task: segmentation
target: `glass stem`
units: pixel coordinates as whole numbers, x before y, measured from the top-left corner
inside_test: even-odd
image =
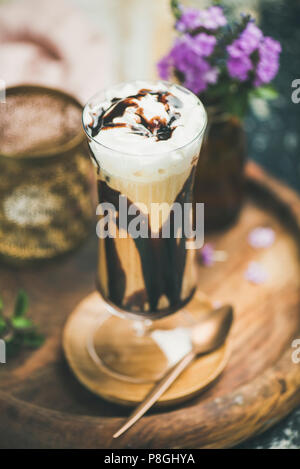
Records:
[[[133,327],[138,337],[143,337],[149,334],[153,324],[153,321],[152,321],[148,319],[143,319],[145,320],[137,320],[133,321]]]

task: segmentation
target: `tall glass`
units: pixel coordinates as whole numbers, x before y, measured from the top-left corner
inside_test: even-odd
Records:
[[[206,124],[206,114],[200,101],[193,94],[195,105],[200,106],[203,113],[202,125],[190,141],[179,147],[174,147],[169,151],[151,155],[138,154],[125,147],[123,151],[108,147],[93,137],[86,126],[99,103],[104,102],[106,91],[94,96],[86,105],[83,115],[83,124],[88,137],[91,155],[97,171],[99,202],[98,213],[100,217],[97,228],[99,243],[97,286],[111,313],[130,319],[143,319],[152,320],[164,317],[180,310],[191,300],[196,289],[195,250],[187,245],[193,241],[193,232],[186,233],[184,229],[186,216],[192,219],[191,209],[194,178]],[[123,341],[122,334],[127,335],[127,343],[130,339],[128,330],[139,337],[139,346],[149,345],[149,336],[141,334],[141,323],[123,320],[124,328],[123,332],[118,328],[119,339],[113,338],[114,347],[110,346],[110,354],[120,358],[123,350],[115,350]],[[107,369],[135,381],[134,364],[124,364],[120,366],[110,363]],[[101,340],[101,334],[95,334],[92,343],[92,355],[99,357],[104,350],[100,347],[97,352],[95,342]],[[187,90],[178,86],[181,91],[193,95]],[[107,360],[100,358],[100,362],[107,365]],[[130,373],[124,371],[126,365]],[[132,358],[127,356],[127,362]]]

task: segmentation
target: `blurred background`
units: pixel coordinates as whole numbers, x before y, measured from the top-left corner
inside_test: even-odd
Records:
[[[60,88],[74,95],[83,102],[99,89],[112,83],[130,79],[156,77],[156,62],[168,50],[173,38],[173,21],[168,0],[72,0],[0,0],[0,77],[8,86],[23,83],[36,83]],[[298,47],[300,36],[298,21],[300,13],[300,0],[257,0],[239,1],[228,0],[222,3],[231,7],[235,16],[242,12],[250,12],[254,15],[266,34],[274,37],[282,43],[283,49],[280,72],[275,82],[280,92],[280,98],[271,104],[258,101],[246,121],[248,137],[249,155],[296,189],[300,190],[299,127],[299,107],[291,101],[291,84],[294,79],[299,78],[300,58]],[[190,5],[205,6],[211,2],[200,0],[182,2]]]

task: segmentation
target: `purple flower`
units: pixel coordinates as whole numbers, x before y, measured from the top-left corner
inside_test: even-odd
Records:
[[[167,80],[170,78],[171,74],[172,67],[173,63],[170,56],[168,55],[167,55],[160,60],[157,65],[159,75],[163,80]]]
[[[201,26],[207,29],[212,30],[218,29],[218,28],[226,25],[227,21],[224,15],[223,10],[221,7],[215,6],[213,6],[205,10],[200,10],[199,15],[201,23]]]
[[[193,30],[198,28],[200,26],[199,17],[199,10],[194,8],[182,8],[183,12],[183,13],[180,18],[177,22],[176,25],[176,29],[181,32],[185,32],[189,30]]]
[[[201,33],[197,35],[192,37],[193,36],[188,36],[190,44],[191,49],[193,49],[195,53],[199,55],[200,56],[207,57],[211,55],[215,47],[217,41],[216,37],[209,35],[205,33]]]
[[[198,67],[192,68],[186,73],[185,77],[184,86],[185,86],[196,94],[198,94],[207,89],[208,84],[216,83],[218,76],[219,71],[215,68],[211,67],[206,61],[202,60],[201,67],[199,62]]]
[[[206,83],[213,84],[215,84],[217,81],[219,75],[219,71],[218,68],[214,67],[209,67],[209,69],[204,73],[204,77],[203,77]]]
[[[229,59],[227,63],[228,72],[232,78],[236,78],[242,81],[246,81],[249,75],[249,71],[253,69],[254,66],[249,56],[258,48],[263,35],[261,31],[253,22],[249,22],[244,30],[241,34],[231,45],[227,46],[227,51],[229,55]]]
[[[204,33],[200,33],[194,36],[186,34],[176,39],[170,53],[161,60],[158,65],[158,71],[161,78],[166,79],[170,78],[172,70],[174,69],[182,73],[184,77],[183,84],[192,91],[197,94],[205,90],[209,84],[217,81],[219,71],[216,67],[212,67],[206,59],[213,53],[216,43],[216,37]]]
[[[195,8],[185,8],[180,5],[180,17],[176,24],[176,29],[181,33],[174,43],[169,53],[158,62],[158,73],[161,78],[167,80],[175,75],[183,84],[197,95],[206,91],[210,84],[217,84],[219,76],[226,68],[230,78],[242,82],[249,81],[249,85],[256,87],[268,83],[276,76],[279,66],[279,57],[281,50],[280,43],[269,37],[265,37],[260,29],[256,25],[253,20],[248,21],[243,30],[233,42],[227,46],[229,37],[235,37],[228,28],[220,29],[228,23],[221,6],[213,6],[204,10],[199,10]],[[243,19],[240,24],[245,24]]]
[[[255,74],[254,86],[260,86],[261,84],[268,83],[276,76],[279,66],[279,55],[281,51],[281,47],[279,43],[273,39],[268,37],[264,37],[262,32],[253,22],[249,22],[244,30],[241,34],[231,45],[227,46],[227,51],[229,55],[227,63],[227,67],[229,74],[232,78],[236,78],[242,81],[246,81],[249,77],[249,72],[254,70]],[[256,69],[252,56],[255,51],[258,51],[259,60]]]
[[[231,45],[226,48],[230,56],[235,58],[239,57],[248,56],[252,54],[259,46],[260,42],[263,37],[263,35],[261,31],[253,22],[249,22],[244,30],[239,37],[239,38],[234,41]]]
[[[281,51],[281,46],[279,42],[270,37],[265,37],[259,47],[259,61],[256,70],[256,75],[255,79],[254,84],[257,87],[270,82],[277,74],[279,67],[279,58]]]
[[[252,62],[249,57],[247,55],[234,58],[236,57],[230,57],[227,63],[228,72],[232,78],[236,78],[240,80],[241,81],[245,81],[247,80],[249,71],[252,70],[253,66]]]
[[[201,27],[210,30],[215,30],[227,24],[227,21],[222,8],[217,6],[213,6],[205,10],[200,10],[193,8],[182,8],[183,13],[179,19],[176,24],[176,29],[181,32],[193,31],[194,30]]]

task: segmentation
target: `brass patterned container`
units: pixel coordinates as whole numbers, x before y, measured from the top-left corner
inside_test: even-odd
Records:
[[[39,260],[48,259],[74,249],[90,232],[94,209],[92,194],[92,185],[93,175],[84,134],[81,128],[81,117],[82,107],[76,99],[60,91],[37,86],[25,86],[9,88],[6,94],[6,103],[0,105],[0,256],[16,264],[22,264]]]

